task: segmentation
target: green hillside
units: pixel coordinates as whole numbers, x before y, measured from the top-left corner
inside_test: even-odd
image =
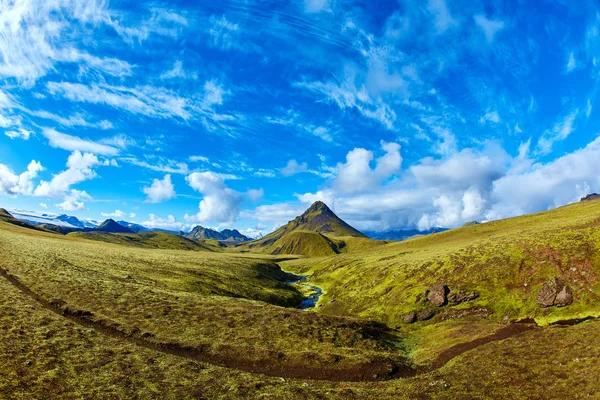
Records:
[[[494,321],[512,321],[525,318],[534,318],[541,323],[550,323],[556,320],[600,316],[600,230],[600,201],[575,204],[547,212],[505,220],[465,227],[359,252],[354,252],[324,259],[288,261],[286,267],[304,273],[312,274],[312,280],[327,291],[321,311],[329,314],[358,316],[371,318],[399,327],[406,314],[425,310],[432,307],[425,299],[424,293],[438,283],[446,286],[455,293],[474,291],[479,295],[477,299],[454,306],[433,307],[437,315],[432,321],[440,321],[445,313],[481,309]],[[575,301],[567,307],[539,307],[537,301],[540,290],[556,276],[571,289]]]
[[[89,232],[73,232],[68,234],[68,236],[91,240],[137,247],[153,249],[180,250],[192,250],[215,251],[221,248],[217,245],[194,240],[178,235],[166,232],[157,231],[134,233],[111,233],[105,232],[91,231]]]

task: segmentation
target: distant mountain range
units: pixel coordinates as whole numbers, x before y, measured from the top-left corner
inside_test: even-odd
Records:
[[[10,210],[10,214],[20,220],[40,227],[49,230],[64,234],[80,230],[85,231],[97,231],[112,233],[140,233],[157,231],[171,233],[199,240],[213,240],[227,242],[244,242],[253,240],[234,229],[226,229],[219,231],[208,228],[197,226],[188,233],[170,230],[149,228],[139,224],[122,220],[116,221],[109,219],[101,223],[89,220],[81,220],[76,217],[63,214],[39,213],[22,210]],[[370,231],[361,232],[355,229],[338,217],[323,202],[316,202],[301,215],[275,231],[257,240],[264,244],[272,244],[288,233],[304,231],[317,233],[330,237],[345,236],[361,238],[369,238],[377,240],[392,240],[399,241],[420,235],[426,235],[447,230],[443,228],[435,228],[425,231],[414,229],[391,230],[382,232]],[[286,248],[290,246],[282,246],[281,250],[293,250]]]
[[[45,224],[49,224],[72,229],[95,228],[99,225],[94,221],[80,220],[76,217],[63,214],[59,215],[48,213],[37,213],[23,210],[13,209],[9,210],[10,214],[16,218],[29,223],[37,225]]]
[[[435,233],[442,232],[448,230],[447,228],[436,227],[428,230],[422,231],[415,229],[408,229],[392,230],[380,232],[372,231],[364,231],[365,235],[372,239],[379,240],[385,240],[400,241],[408,239],[412,237],[419,236],[427,235]]]
[[[252,240],[245,236],[235,229],[231,230],[230,229],[226,229],[218,233],[218,231],[200,226],[197,226],[185,236],[192,239],[207,240],[216,240],[221,241],[240,242],[247,241]]]

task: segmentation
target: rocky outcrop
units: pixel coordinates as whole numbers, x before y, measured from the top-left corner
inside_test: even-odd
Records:
[[[545,308],[553,306],[562,307],[570,305],[573,301],[573,297],[571,289],[563,281],[556,277],[554,277],[551,281],[543,285],[538,295],[537,302],[538,306]]]
[[[589,201],[596,200],[600,199],[600,194],[594,193],[592,193],[580,199],[581,202],[585,201]]]
[[[476,299],[480,296],[477,292],[460,289],[453,291],[447,286],[439,283],[433,286],[430,290],[425,291],[425,296],[430,303],[438,307],[448,304],[454,306],[467,301],[471,301]]]
[[[406,324],[411,324],[417,321],[417,313],[414,311],[412,311],[402,316],[402,322]]]
[[[442,284],[438,283],[432,286],[432,288],[429,292],[427,296],[428,301],[435,306],[440,307],[447,303],[447,296],[450,291],[449,291],[448,287]]]
[[[436,313],[436,311],[432,309],[422,309],[416,313],[418,322],[419,321],[423,321],[428,320],[434,317]]]
[[[419,321],[424,321],[433,318],[438,312],[437,308],[441,307],[447,305],[454,306],[469,301],[476,300],[479,296],[478,292],[459,289],[454,292],[447,286],[441,283],[437,283],[430,289],[425,290],[423,294],[417,295],[415,299],[416,308],[422,307],[419,310],[410,312],[399,316],[403,323],[410,324]],[[433,304],[436,308],[432,307]],[[451,316],[447,318],[453,318]]]
[[[458,291],[450,293],[447,298],[448,302],[451,306],[457,305],[467,301],[471,301],[476,299],[480,296],[477,292],[473,291],[468,291],[460,289]]]

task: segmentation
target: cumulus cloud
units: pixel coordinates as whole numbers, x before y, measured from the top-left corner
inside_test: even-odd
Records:
[[[50,181],[40,181],[33,194],[38,197],[63,198],[65,202],[55,205],[66,211],[75,211],[84,209],[84,200],[88,200],[92,198],[84,191],[80,191],[75,189],[71,189],[71,186],[81,182],[95,178],[97,175],[93,167],[105,165],[109,165],[109,163],[100,161],[95,154],[87,153],[82,153],[76,149],[68,158],[66,170],[54,175]]]
[[[46,203],[41,202],[39,203],[40,207],[47,209],[48,207]]]
[[[349,152],[346,157],[346,162],[338,164],[337,169],[338,173],[334,181],[334,188],[342,193],[350,193],[359,192],[371,189],[379,184],[384,180],[399,172],[402,164],[402,158],[400,154],[400,145],[396,143],[389,143],[381,142],[381,147],[386,153],[376,160],[375,168],[370,167],[374,156],[372,152],[362,148],[357,148]]]
[[[204,195],[199,205],[199,211],[196,215],[190,216],[186,214],[185,219],[189,222],[198,223],[196,222],[204,223],[210,221],[215,221],[221,223],[231,223],[235,221],[239,214],[239,207],[243,200],[243,195],[227,186],[223,176],[210,171],[208,172],[195,172],[186,177],[189,186]]]
[[[13,172],[9,167],[3,164],[0,164],[0,194],[15,195],[31,195],[34,187],[33,179],[37,177],[38,173],[44,170],[41,164],[34,160],[29,163],[26,171],[18,175]]]
[[[84,209],[85,207],[83,200],[90,200],[91,196],[84,191],[80,191],[75,189],[71,189],[69,193],[65,195],[63,203],[56,204],[56,207],[61,209],[65,211],[79,211]]]
[[[522,143],[517,154],[512,157],[496,144],[490,143],[479,149],[467,149],[438,159],[428,158],[423,159],[408,169],[400,178],[390,182],[381,182],[367,191],[344,192],[334,185],[314,193],[297,194],[298,204],[284,203],[258,207],[253,211],[244,212],[244,217],[279,226],[302,212],[307,205],[317,200],[323,201],[358,229],[370,230],[393,229],[411,227],[426,229],[439,226],[446,227],[455,227],[474,220],[483,221],[498,219],[539,211],[567,204],[592,191],[600,191],[600,178],[595,167],[595,161],[600,155],[600,137],[581,150],[547,163],[535,163],[530,157],[530,141]],[[359,159],[356,176],[373,174],[376,168],[365,168],[365,160],[373,160],[365,151],[357,152],[349,152],[350,160]],[[393,161],[387,164],[392,171],[397,163]]]
[[[510,171],[504,176],[494,182],[492,195],[494,202],[487,213],[487,219],[495,219],[544,210],[573,202],[589,192],[600,192],[600,176],[597,171],[597,161],[600,156],[600,138],[597,138],[584,148],[545,164],[533,164],[528,170],[517,173]]]
[[[153,203],[158,203],[164,201],[169,200],[176,197],[176,193],[173,185],[171,179],[171,175],[166,174],[162,180],[154,179],[152,184],[148,187],[144,187],[143,191],[147,196],[146,202]]]
[[[154,214],[149,214],[149,220],[142,222],[141,225],[153,229],[158,229],[176,231],[186,231],[189,227],[185,224],[180,222],[172,215],[170,215],[166,218],[162,218]]]

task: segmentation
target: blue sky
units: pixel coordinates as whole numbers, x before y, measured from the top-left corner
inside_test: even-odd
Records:
[[[249,234],[268,231],[296,216],[314,200],[324,200],[341,216],[362,230],[381,230],[410,227],[457,226],[472,220],[493,220],[546,209],[573,202],[590,191],[600,191],[597,92],[600,75],[600,8],[595,1],[538,1],[379,1],[311,0],[275,1],[125,2],[49,0],[41,1],[0,1],[0,204],[6,207],[61,213],[99,220],[110,216],[156,227],[185,230],[197,224],[213,227],[237,227]]]

